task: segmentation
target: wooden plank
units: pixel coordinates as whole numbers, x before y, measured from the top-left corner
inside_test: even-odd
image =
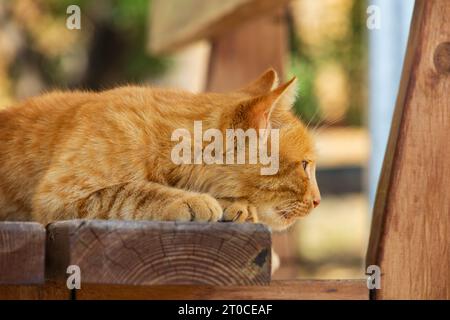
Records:
[[[40,285],[0,285],[0,300],[68,300],[72,299],[73,294],[71,292],[66,286],[66,283],[58,283],[49,281],[44,284]]]
[[[76,292],[76,299],[130,299],[169,300],[173,299],[178,300],[216,300],[220,299],[231,300],[299,300],[322,299],[332,300],[336,299],[365,300],[369,299],[369,294],[366,284],[366,280],[288,280],[284,281],[273,281],[269,287],[259,286],[252,286],[238,287],[234,286],[224,287],[202,286],[118,286],[86,285]]]
[[[141,299],[156,300],[216,300],[220,299],[239,300],[313,300],[317,299],[332,300],[342,299],[347,300],[368,300],[369,294],[365,279],[356,279],[352,280],[282,280],[272,281],[270,286],[229,286],[219,287],[199,285],[183,285],[147,286],[84,284],[81,289],[73,293],[66,288],[65,283],[48,282],[44,285],[34,286],[0,286],[0,300],[68,300],[72,299],[83,300],[104,300],[108,299],[127,300]]]
[[[0,285],[5,284],[12,284],[16,285],[23,284],[38,284],[44,282],[45,241],[45,229],[41,224],[29,222],[0,222]]]
[[[278,73],[280,78],[283,79],[284,73],[285,60],[287,56],[288,40],[288,30],[285,16],[286,12],[284,7],[268,15],[256,18],[249,22],[222,35],[214,37],[212,44],[212,50],[210,60],[210,69],[207,90],[215,92],[223,92],[236,89],[248,83],[256,78],[270,67],[274,68]]]
[[[448,159],[448,145],[450,133],[450,100],[448,95],[450,91],[450,22],[450,2],[446,0],[416,0],[407,52],[388,145],[375,203],[370,241],[367,256],[367,264],[379,265],[382,273],[381,290],[374,291],[374,297],[378,299],[450,299],[450,179],[450,163]]]
[[[158,54],[173,51],[187,44],[200,39],[213,37],[229,31],[239,25],[263,14],[272,12],[274,10],[287,4],[290,0],[229,0],[225,1],[221,0],[153,0],[151,8],[149,48],[151,52]]]
[[[67,300],[71,299],[84,300],[126,299],[169,300],[173,299],[188,300],[214,300],[218,299],[241,300],[263,299],[268,300],[304,300],[319,299],[332,300],[336,299],[355,300],[366,300],[370,297],[364,278],[354,280],[286,280],[274,281],[268,286],[227,286],[223,287],[187,285],[147,286],[113,285],[85,284],[73,294],[65,287],[65,283],[57,283],[51,282],[38,286],[0,286],[0,300],[7,300],[56,300]]]
[[[132,221],[72,220],[53,223],[48,226],[47,259],[47,275],[49,279],[63,280],[67,278],[66,270],[69,265],[78,265],[81,270],[81,285],[90,283],[103,284],[151,285],[178,284],[197,284],[222,286],[233,285],[266,285],[270,282],[271,252],[271,235],[267,228],[259,224],[211,223]]]

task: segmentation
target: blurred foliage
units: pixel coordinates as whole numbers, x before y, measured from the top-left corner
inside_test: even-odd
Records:
[[[319,123],[332,123],[352,125],[361,125],[367,103],[367,37],[365,25],[365,2],[358,0],[329,0],[321,1],[295,0],[290,21],[290,75],[296,75],[299,79],[299,98],[296,103],[295,108],[296,112],[303,117],[305,121],[315,125]],[[332,70],[335,74],[326,75]],[[334,108],[343,110],[332,110]]]
[[[57,16],[65,13],[66,8],[70,5],[78,5],[82,10],[84,16],[92,21],[100,20],[126,36],[127,52],[124,58],[127,62],[125,67],[123,76],[130,81],[138,81],[149,75],[156,77],[160,75],[166,70],[167,64],[167,60],[161,57],[150,55],[146,49],[147,37],[147,28],[149,21],[149,7],[151,4],[151,0],[135,0],[131,1],[115,0],[87,1],[89,0],[49,0],[49,6],[51,14]]]
[[[123,1],[115,0],[17,0],[9,2],[0,1],[0,81],[4,89],[0,90],[0,102],[11,103],[15,97],[21,98],[41,92],[47,88],[56,87],[100,89],[132,82],[141,82],[161,76],[169,66],[169,58],[151,55],[147,50],[150,0]],[[67,8],[71,5],[78,5],[81,10],[81,30],[70,30],[66,28]]]

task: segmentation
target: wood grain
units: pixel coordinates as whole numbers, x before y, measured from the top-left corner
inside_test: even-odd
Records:
[[[210,38],[223,34],[248,21],[263,14],[272,12],[278,8],[287,4],[290,0],[229,0],[225,1],[221,0],[154,0],[151,7],[150,30],[150,35],[149,48],[152,53],[165,53],[176,50],[182,46],[194,41],[205,38]]]
[[[0,222],[0,285],[5,284],[19,285],[20,284],[38,284],[44,282],[45,236],[45,230],[43,226],[37,223],[25,222]]]
[[[273,281],[268,287],[260,286],[253,286],[237,287],[233,286],[225,287],[201,286],[116,286],[88,285],[84,287],[76,292],[76,299],[150,299],[167,300],[171,299],[190,300],[216,300],[220,299],[233,300],[251,300],[256,299],[263,300],[293,300],[326,299],[330,300],[335,299],[366,300],[370,297],[366,284],[366,280],[289,280],[283,281],[279,281]]]
[[[126,221],[73,220],[54,223],[48,226],[47,257],[47,278],[55,280],[63,280],[67,278],[66,271],[68,265],[78,265],[81,270],[81,286],[91,283],[100,284],[151,285],[180,284],[213,285],[219,286],[236,285],[266,285],[270,282],[271,246],[270,232],[263,225],[255,224],[155,222],[147,221]]]
[[[377,193],[367,257],[367,265],[374,264],[381,266],[382,278],[382,288],[374,293],[376,299],[450,299],[450,165],[448,147],[450,132],[450,77],[447,69],[449,58],[446,43],[450,38],[450,2],[445,0],[416,0],[407,52],[388,145]]]

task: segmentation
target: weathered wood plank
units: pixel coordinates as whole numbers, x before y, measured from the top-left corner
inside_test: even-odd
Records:
[[[0,222],[0,284],[12,284],[16,285],[23,284],[38,284],[44,282],[45,238],[45,229],[41,224],[29,222]]]
[[[229,0],[225,1],[221,0],[152,0],[150,27],[150,35],[149,48],[154,53],[164,53],[175,50],[188,43],[204,38],[208,38],[222,34],[251,19],[274,10],[287,4],[290,0]]]
[[[446,0],[417,0],[414,12],[409,42],[388,145],[376,198],[369,246],[367,256],[367,264],[380,265],[382,274],[381,290],[375,290],[375,297],[379,299],[450,299],[450,166],[448,148],[450,133],[450,52],[449,48],[450,34],[450,2]]]
[[[366,280],[282,280],[273,282],[267,287],[263,286],[227,287],[199,286],[116,286],[88,285],[84,287],[76,292],[76,299],[148,299],[169,300],[173,299],[186,300],[216,300],[220,299],[233,300],[294,300],[333,299],[366,300],[370,297],[366,284]]]
[[[102,284],[153,285],[176,284],[197,284],[222,286],[231,285],[265,285],[270,282],[271,252],[271,237],[267,227],[257,224],[205,223],[190,223],[135,221],[72,220],[53,223],[48,226],[47,257],[47,276],[51,279],[63,280],[67,278],[66,270],[69,265],[78,265],[81,270],[81,285],[91,283]]]

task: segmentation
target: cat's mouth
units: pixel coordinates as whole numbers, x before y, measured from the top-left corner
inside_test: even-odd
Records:
[[[275,211],[282,219],[286,220],[290,220],[294,218],[302,217],[308,215],[311,211],[313,207],[311,203],[310,202],[296,201],[291,201],[289,202],[283,203],[275,207]]]

